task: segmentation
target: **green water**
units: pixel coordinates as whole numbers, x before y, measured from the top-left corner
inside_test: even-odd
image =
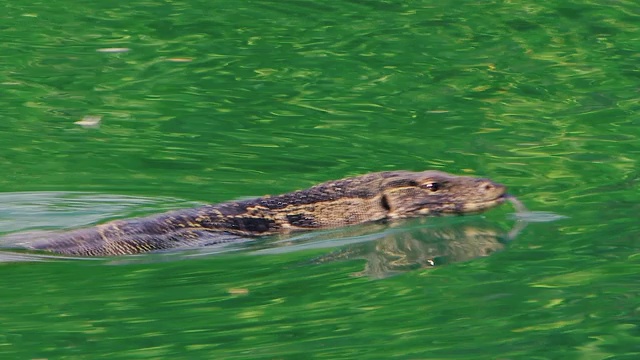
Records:
[[[496,253],[453,260],[441,266],[411,266],[395,276],[366,276],[367,257],[341,259],[339,254],[366,234],[374,239],[357,244],[362,254],[375,247],[376,236],[399,242],[407,233],[444,250],[449,243],[433,239],[429,221],[404,224],[394,229],[356,229],[274,247],[258,242],[221,253],[92,260],[35,260],[23,254],[2,255],[0,265],[0,359],[101,359],[298,359],[481,359],[631,359],[640,356],[640,201],[638,164],[640,157],[640,7],[636,1],[334,1],[159,1],[99,2],[70,0],[42,2],[7,2],[0,31],[0,233],[63,229],[208,202],[291,191],[327,180],[374,171],[439,169],[454,173],[484,176],[505,184],[529,209],[567,216],[563,219],[528,224],[512,242],[498,242],[496,234],[513,226],[512,208],[505,206],[481,216],[432,220],[472,248],[478,239],[468,233],[482,231]],[[74,124],[88,115],[102,117],[98,128]]]

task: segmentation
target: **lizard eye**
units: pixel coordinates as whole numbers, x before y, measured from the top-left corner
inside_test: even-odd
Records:
[[[441,184],[436,182],[432,182],[424,185],[424,187],[432,192],[436,192],[437,191],[441,188]]]

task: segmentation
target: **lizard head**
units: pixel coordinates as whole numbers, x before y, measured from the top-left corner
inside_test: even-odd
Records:
[[[398,218],[425,215],[452,214],[463,214],[479,212],[496,206],[504,202],[506,198],[506,187],[487,179],[464,176],[457,176],[437,171],[425,171],[423,172],[392,172],[382,181],[380,204],[388,213],[388,218]]]

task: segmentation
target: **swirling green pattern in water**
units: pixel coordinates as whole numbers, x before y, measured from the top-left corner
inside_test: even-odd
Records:
[[[379,228],[379,224],[318,235],[322,238],[278,238],[238,245],[223,254],[152,255],[113,260],[14,261],[0,263],[0,359],[38,358],[312,359],[465,359],[491,358],[633,359],[638,357],[640,290],[638,158],[640,153],[638,49],[640,14],[637,1],[354,1],[325,2],[298,0],[238,2],[225,0],[100,2],[65,0],[54,2],[7,1],[0,26],[0,192],[14,200],[0,197],[0,233],[56,231],[262,194],[280,194],[334,179],[377,171],[433,169],[503,182],[530,210],[565,215],[563,220],[529,224],[511,243],[500,238],[524,218],[505,205],[479,216],[438,218]],[[386,278],[375,282],[357,272]],[[411,270],[393,278],[382,274]],[[96,128],[85,122],[100,118]]]

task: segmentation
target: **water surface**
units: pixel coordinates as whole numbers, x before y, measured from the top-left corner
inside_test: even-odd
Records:
[[[372,171],[433,169],[486,177],[505,184],[531,210],[566,216],[555,221],[531,223],[511,242],[488,242],[514,225],[513,210],[508,205],[479,216],[406,223],[396,228],[366,229],[365,234],[323,233],[317,238],[270,247],[261,242],[225,253],[127,259],[15,261],[33,259],[30,254],[13,253],[0,263],[0,356],[8,358],[249,358],[253,359],[296,358],[543,358],[630,359],[639,356],[639,233],[640,74],[638,70],[640,6],[632,1],[578,2],[344,1],[324,4],[310,1],[183,1],[108,3],[67,0],[60,2],[12,2],[6,5],[0,35],[0,232],[53,231],[199,204],[291,191],[323,181]],[[434,227],[445,228],[444,235],[483,234],[489,253],[431,266],[421,261],[454,243],[433,239]],[[382,267],[384,254],[407,248],[422,248],[402,270]],[[367,276],[370,269],[393,270],[393,276]],[[411,234],[415,242],[399,242],[395,234]],[[100,118],[96,127],[85,123]]]

